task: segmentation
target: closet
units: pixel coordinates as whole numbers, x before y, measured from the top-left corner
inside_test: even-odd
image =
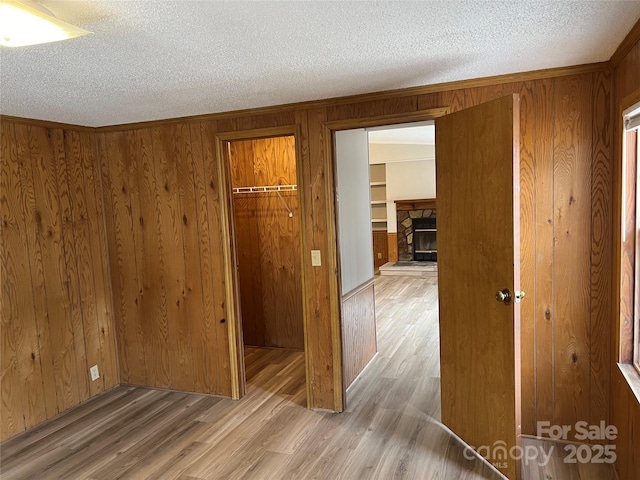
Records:
[[[234,230],[238,273],[243,342],[246,347],[262,347],[304,351],[300,225],[300,216],[296,174],[296,156],[294,135],[228,142],[232,195]]]

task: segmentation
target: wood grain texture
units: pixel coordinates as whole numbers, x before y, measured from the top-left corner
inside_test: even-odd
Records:
[[[426,199],[404,200],[395,200],[396,208],[397,211],[407,211],[425,209],[436,209],[436,198],[431,199]]]
[[[275,193],[233,194],[235,232],[237,245],[243,332],[245,345],[277,347],[304,350],[301,264],[298,191],[280,193],[281,198]],[[273,185],[297,185],[295,140],[293,136],[285,136],[251,140],[229,142],[229,156],[232,186],[239,187]],[[289,217],[287,207],[294,215]]]
[[[505,93],[517,93],[520,97],[520,240],[521,251],[525,253],[521,257],[520,272],[521,289],[534,300],[521,302],[521,318],[527,320],[521,322],[521,337],[522,413],[522,430],[528,432],[535,431],[536,407],[535,358],[536,335],[534,318],[535,300],[535,256],[528,253],[536,251],[535,236],[535,176],[536,172],[534,142],[535,136],[535,123],[529,120],[533,118],[535,105],[533,86],[530,82],[525,84],[504,85]]]
[[[226,323],[227,313],[226,289],[224,273],[223,218],[220,196],[220,191],[223,187],[218,172],[215,150],[215,134],[219,126],[211,122],[201,123],[202,155],[201,161],[204,175],[204,187],[207,193],[206,198],[208,236],[211,252],[211,288],[205,290],[205,298],[211,297],[213,301],[212,339],[216,341],[208,346],[209,355],[215,354],[216,362],[218,366],[214,393],[225,395],[231,395],[230,342],[228,327]],[[209,283],[203,283],[204,289]],[[194,156],[194,163],[199,160]],[[203,228],[203,235],[207,235]],[[203,281],[208,277],[203,277]]]
[[[468,444],[473,446],[494,445],[498,441],[505,442],[507,450],[520,444],[521,409],[520,358],[520,304],[513,302],[507,305],[495,301],[495,292],[505,288],[512,292],[520,291],[519,127],[519,97],[511,95],[436,119],[436,170],[438,221],[438,265],[442,422]],[[502,463],[492,458],[499,470],[511,480],[520,479],[520,463],[511,458]],[[494,228],[494,219],[501,219],[501,229]],[[476,181],[484,175],[486,182]]]
[[[2,299],[1,318],[2,354],[1,406],[2,424],[0,439],[5,439],[43,422],[118,383],[115,373],[115,341],[112,328],[110,284],[104,282],[103,262],[107,262],[103,231],[92,227],[103,222],[99,177],[96,176],[95,135],[84,130],[64,130],[23,122],[14,123],[3,118],[1,124],[2,134],[0,208],[1,221],[0,242]],[[93,383],[89,378],[89,367],[97,364],[103,376]],[[100,324],[108,326],[101,331]]]
[[[140,252],[136,250],[136,245],[141,245],[141,241],[136,242],[135,237],[140,234],[134,225],[144,220],[140,212],[137,182],[133,184],[135,168],[130,167],[134,140],[133,131],[97,135],[98,156],[102,174],[105,220],[108,244],[110,271],[110,278],[113,294],[115,328],[118,347],[120,379],[124,383],[145,384],[147,379],[144,348],[139,321],[141,308],[140,265]]]
[[[29,128],[29,147],[32,164],[32,173],[36,208],[40,216],[36,221],[36,235],[41,249],[44,284],[43,288],[47,314],[48,318],[58,318],[62,321],[54,328],[50,327],[51,343],[56,395],[56,411],[61,412],[79,403],[79,381],[75,361],[74,327],[69,294],[69,282],[66,270],[61,213],[61,205],[59,197],[57,160],[60,153],[60,139],[63,131]]]
[[[379,271],[379,267],[390,261],[389,260],[389,249],[388,240],[389,234],[385,231],[373,231],[372,236],[373,247],[374,263],[374,273],[377,273]]]
[[[348,388],[376,354],[377,349],[374,282],[372,280],[344,296],[342,300],[342,309],[341,313],[343,344],[349,347],[344,349],[343,359],[343,379],[345,388]]]
[[[102,267],[96,268],[92,261],[91,234],[85,186],[85,166],[83,160],[84,153],[78,132],[65,132],[65,166],[68,195],[64,226],[68,242],[76,247],[72,250],[66,249],[74,254],[67,266],[77,271],[75,286],[75,306],[76,314],[74,330],[84,334],[75,336],[76,340],[83,339],[81,346],[88,365],[103,365],[103,359],[96,308],[94,278],[102,279]],[[88,381],[86,365],[77,374],[84,380],[83,400],[104,390],[104,378],[100,378],[96,381]],[[79,298],[87,299],[80,305]],[[99,252],[96,258],[100,259]]]
[[[120,348],[120,367],[124,383],[138,384],[217,394],[230,394],[228,339],[224,322],[226,304],[221,262],[223,258],[219,233],[219,214],[216,209],[218,183],[216,169],[208,160],[212,154],[211,143],[205,143],[201,125],[175,124],[121,133],[98,134],[98,148],[102,164],[104,189],[108,194],[106,213],[117,329]]]
[[[155,384],[155,365],[147,364],[146,343],[153,349],[161,334],[147,339],[143,332],[153,331],[153,325],[146,324],[146,312],[163,311],[144,291],[144,282],[156,259],[144,250],[144,227],[140,225],[141,165],[138,130],[170,124],[188,126],[192,139],[172,129],[170,155],[192,157],[194,189],[199,192],[198,235],[202,268],[200,278],[189,275],[196,267],[188,252],[182,258],[185,280],[189,318],[197,311],[191,332],[206,330],[206,335],[199,335],[202,364],[212,371],[209,381],[203,372],[194,372],[192,380],[197,384],[208,384],[214,393],[230,392],[227,325],[220,321],[226,317],[219,196],[214,139],[216,133],[294,124],[301,127],[302,175],[310,187],[302,193],[305,206],[300,216],[309,233],[302,250],[321,249],[323,267],[302,266],[310,294],[304,301],[313,327],[308,335],[313,383],[309,397],[318,408],[336,408],[336,351],[332,346],[336,331],[331,322],[338,309],[332,294],[336,281],[332,267],[335,238],[331,238],[333,180],[324,156],[323,122],[340,118],[349,121],[375,115],[408,115],[429,108],[449,107],[452,112],[517,88],[513,82],[525,82],[531,85],[533,113],[521,117],[522,129],[533,133],[535,251],[523,251],[523,263],[535,258],[534,297],[534,318],[522,320],[535,324],[535,419],[569,423],[577,412],[553,419],[555,397],[569,398],[580,388],[589,397],[590,382],[596,382],[595,388],[602,389],[607,381],[599,372],[601,361],[588,359],[584,374],[566,384],[555,385],[559,360],[552,354],[556,349],[558,327],[588,339],[586,357],[603,355],[606,345],[591,329],[600,327],[605,290],[608,247],[591,239],[601,222],[583,202],[579,208],[589,232],[580,230],[578,244],[589,247],[589,264],[563,255],[562,266],[581,273],[575,278],[563,273],[556,261],[554,235],[562,232],[555,224],[558,211],[575,186],[589,199],[606,209],[605,197],[595,192],[596,185],[604,185],[602,134],[605,128],[606,92],[600,88],[607,66],[601,64],[483,79],[303,104],[163,121],[145,124],[82,130],[82,142],[97,143],[100,172],[94,167],[94,179],[102,180],[107,240],[92,240],[101,232],[100,221],[93,222],[90,229],[78,222],[79,232],[60,221],[55,226],[63,240],[78,239],[81,245],[57,248],[64,253],[64,271],[68,262],[86,263],[86,245],[90,244],[92,260],[110,258],[102,264],[103,282],[94,279],[102,353],[114,353],[108,342],[117,334],[121,381],[144,385]],[[39,337],[35,361],[50,356],[61,332],[49,333],[46,317],[56,289],[68,299],[54,305],[54,311],[76,311],[75,326],[81,310],[84,328],[92,332],[91,322],[86,324],[82,290],[89,296],[91,287],[80,283],[84,273],[73,283],[45,292],[46,280],[54,278],[50,256],[52,245],[33,228],[43,193],[36,199],[31,168],[19,170],[25,214],[26,234],[19,238],[26,240],[35,322]],[[614,76],[614,103],[638,88],[640,52],[636,44],[620,61]],[[588,288],[578,309],[556,311],[554,291],[559,293],[558,274],[571,290]],[[56,384],[53,363],[41,361],[44,397],[48,412],[57,410]],[[573,114],[588,115],[593,111],[592,122],[584,124],[591,140],[556,133],[557,127],[574,122]],[[570,108],[564,108],[556,88],[564,77],[573,77],[571,85],[587,96]],[[30,160],[29,120],[15,119],[15,135],[16,153]],[[579,176],[569,183],[564,177],[565,152],[573,148],[585,152]],[[193,245],[191,225],[173,236],[169,222],[160,233],[167,238],[182,238],[183,245]],[[180,182],[178,200],[163,206],[178,205],[189,222],[188,196],[179,197],[191,187]],[[94,208],[87,208],[90,223],[100,209],[100,188],[86,184],[85,195],[94,192]],[[30,350],[24,331],[6,339],[16,349]],[[75,182],[68,174],[77,166],[65,165],[72,208]],[[63,131],[71,126],[32,123],[33,128]],[[113,307],[100,292],[113,286]],[[202,290],[202,300],[189,298],[189,287]],[[580,418],[591,418],[585,402],[579,404]],[[590,408],[602,410],[601,399],[588,402]],[[81,347],[74,338],[73,364]],[[92,162],[89,148],[83,153],[86,166]],[[66,150],[67,140],[58,136],[56,142]],[[118,319],[114,331],[108,319],[112,314]],[[170,291],[182,293],[177,281]],[[88,244],[84,239],[88,231],[93,236]],[[559,239],[569,249],[573,243]],[[180,162],[173,167],[185,171]]]
[[[629,56],[637,46],[640,41],[640,20],[638,20],[615,51],[609,62],[612,68],[617,68],[621,62]]]
[[[617,363],[624,360],[626,346],[621,343],[621,334],[623,317],[621,310],[622,305],[617,300],[621,298],[620,265],[623,254],[621,247],[621,229],[616,226],[621,224],[622,182],[622,140],[623,136],[621,115],[624,110],[640,100],[640,42],[637,38],[638,23],[628,37],[636,34],[636,41],[624,47],[626,54],[618,60],[612,57],[612,63],[617,63],[613,73],[613,111],[615,115],[613,125],[613,191],[614,195],[613,216],[613,255],[614,259],[612,285],[614,303],[612,307],[611,322],[612,347],[610,355],[611,382],[610,395],[610,408],[611,422],[618,427],[619,433],[616,443],[618,459],[616,465],[619,477],[634,480],[640,479],[640,406],[628,383],[621,373]]]
[[[2,224],[0,239],[0,273],[1,277],[0,328],[0,336],[2,351],[0,358],[2,367],[0,398],[0,413],[2,421],[0,425],[0,439],[6,439],[25,430],[25,424],[23,391],[30,391],[32,397],[43,396],[42,387],[23,390],[19,366],[19,344],[23,334],[23,330],[30,322],[35,329],[34,314],[34,303],[30,285],[30,274],[27,263],[15,257],[25,243],[26,231],[22,211],[20,186],[14,127],[6,122],[0,123],[2,143],[2,156],[0,160],[0,212]],[[31,322],[20,318],[24,316],[33,318]],[[40,414],[40,422],[47,416]],[[41,371],[38,357],[37,368]]]
[[[320,250],[321,258],[326,259],[322,268],[309,266],[310,275],[308,279],[313,295],[309,300],[309,331],[307,336],[313,360],[312,370],[311,397],[313,406],[341,411],[343,407],[341,368],[340,364],[335,362],[334,339],[341,337],[341,332],[335,328],[333,319],[337,314],[337,305],[332,305],[332,298],[338,294],[337,272],[335,268],[337,239],[335,235],[334,188],[333,172],[331,168],[331,159],[327,159],[325,148],[327,131],[322,127],[327,118],[325,108],[320,108],[307,111],[308,144],[309,162],[303,162],[303,175],[306,186],[304,202],[309,208],[305,216],[308,227],[307,245],[303,251]],[[328,217],[333,213],[332,228]]]
[[[621,267],[619,286],[620,292],[619,317],[620,321],[619,344],[619,356],[616,360],[627,364],[633,360],[633,342],[628,340],[633,337],[633,331],[635,308],[635,283],[637,238],[636,231],[636,217],[637,173],[638,163],[632,160],[636,158],[637,132],[627,132],[626,137],[626,148],[624,154],[627,160],[624,175],[624,191],[627,197],[620,200],[624,205],[625,217],[622,227],[624,234],[621,241],[620,269]]]
[[[612,292],[611,283],[603,280],[612,276],[613,268],[612,261],[613,229],[610,220],[613,216],[611,195],[612,189],[613,156],[612,147],[612,77],[610,73],[593,73],[593,137],[591,196],[591,302],[590,349],[590,424],[598,424],[602,421],[609,422],[610,369],[611,345],[610,331],[612,304]]]
[[[201,124],[203,148],[201,160],[204,169],[211,169],[217,162],[211,143],[216,132],[241,132],[246,129],[275,127],[292,120],[301,127],[302,175],[310,187],[301,192],[305,206],[301,218],[309,233],[302,250],[321,249],[323,267],[303,266],[303,277],[310,287],[310,296],[305,301],[310,317],[309,348],[312,353],[313,391],[309,396],[321,408],[335,408],[331,318],[333,309],[330,294],[336,274],[325,260],[331,257],[329,219],[332,199],[333,179],[326,171],[324,125],[328,120],[367,121],[366,115],[396,115],[394,121],[424,109],[446,107],[455,111],[500,94],[520,92],[527,103],[521,115],[521,126],[524,133],[520,153],[527,159],[523,194],[534,204],[526,206],[524,218],[527,242],[521,245],[525,282],[531,285],[525,308],[523,341],[535,343],[525,351],[523,371],[529,372],[524,384],[527,398],[523,398],[528,433],[537,420],[571,422],[575,415],[590,419],[591,399],[578,404],[570,416],[563,408],[554,419],[556,398],[571,398],[577,388],[588,399],[592,381],[604,386],[607,380],[600,373],[599,360],[592,364],[590,355],[604,353],[605,343],[592,334],[592,326],[598,328],[602,312],[604,298],[603,284],[609,255],[606,243],[593,243],[591,236],[602,220],[591,213],[593,201],[606,208],[603,196],[594,191],[605,171],[601,162],[606,161],[603,144],[607,120],[602,116],[609,100],[602,86],[606,79],[602,66],[598,69],[565,71],[557,79],[549,76],[500,79],[492,84],[451,86],[440,90],[429,89],[399,102],[368,97],[352,102],[339,100],[328,114],[326,108],[289,107],[278,110],[213,116]],[[581,352],[581,374],[557,386],[559,358],[554,357],[557,348],[563,351],[563,363],[569,351],[564,343],[572,340],[558,335],[558,327],[584,342]],[[215,217],[217,209],[216,182],[206,181],[212,251],[218,249]],[[580,211],[570,220],[580,228],[571,239],[560,237],[557,221],[567,221],[557,213],[561,207],[571,212]],[[572,300],[577,306],[557,310],[555,297],[566,284],[572,291],[579,290],[581,296]],[[124,244],[132,237],[117,233],[108,213],[114,207],[106,204],[109,245],[117,247],[114,237]],[[224,341],[214,347],[220,362],[220,375],[227,375]],[[126,291],[115,285],[130,274],[119,274],[117,261],[111,260],[114,291]],[[563,205],[576,188],[582,193],[580,207]],[[211,287],[223,292],[225,288],[219,275],[211,277]],[[556,262],[556,241],[563,245],[561,267]],[[634,81],[616,77],[614,82],[630,88]],[[119,343],[126,345],[125,338],[135,338],[135,326],[130,334],[119,336]],[[571,164],[579,175],[568,179],[566,167]],[[571,127],[579,116],[580,131],[574,137]],[[580,151],[579,165],[565,159]],[[219,339],[226,338],[225,326],[218,323]],[[124,210],[118,227],[126,232]],[[188,120],[191,129],[199,127],[198,119]],[[562,103],[566,93],[572,100],[570,107]],[[129,314],[140,315],[134,302]],[[214,303],[222,313],[225,306],[216,299]],[[220,267],[218,258],[212,254],[212,262]],[[98,139],[108,133],[99,128]],[[558,274],[564,279],[556,286]],[[120,365],[123,374],[128,365]],[[123,312],[118,300],[114,304]],[[114,188],[115,196],[123,194]],[[577,250],[585,255],[578,258]]]
[[[388,262],[398,262],[398,254],[397,235],[397,231],[392,233],[388,233]]]
[[[479,459],[466,460],[463,446],[439,423],[437,293],[435,278],[383,277],[376,280],[380,354],[349,391],[350,407],[343,414],[307,410],[304,406],[304,358],[302,353],[278,349],[246,348],[248,394],[240,401],[203,395],[125,386],[114,388],[47,424],[3,444],[0,453],[0,474],[4,480],[23,478],[54,479],[67,478],[201,479],[232,478],[279,479],[379,479],[418,480],[429,479],[496,480],[501,477]],[[565,465],[559,456],[554,455],[548,468],[535,462],[524,472],[523,480],[571,479],[576,480],[612,480],[605,470],[593,465]]]
[[[554,334],[554,379],[556,394],[554,405],[555,417],[571,425],[588,416],[589,405],[590,362],[589,357],[589,330],[573,320],[580,318],[590,325],[590,315],[591,195],[590,186],[591,182],[592,108],[591,102],[592,85],[574,76],[555,80],[554,185],[555,219],[554,262],[554,308],[556,319]]]
[[[620,479],[640,480],[640,404],[637,398],[631,390],[627,381],[617,365],[615,365],[611,381],[612,404],[611,409],[611,421],[618,429],[618,435],[615,440],[617,460],[615,466]]]
[[[545,80],[534,84],[534,98],[535,108],[533,116],[535,132],[535,205],[535,243],[534,316],[532,320],[535,324],[535,389],[536,421],[544,421],[555,422],[554,412],[555,396],[554,370],[555,362],[553,353],[555,317],[554,300],[555,265],[554,248],[554,204],[554,121],[554,80]],[[532,253],[523,249],[523,259]],[[536,434],[523,429],[523,433]],[[523,324],[527,324],[527,319],[523,317]]]

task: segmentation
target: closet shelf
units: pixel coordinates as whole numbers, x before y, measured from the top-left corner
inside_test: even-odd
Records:
[[[297,190],[297,185],[273,185],[269,186],[262,186],[240,187],[233,187],[233,194],[238,194],[259,193],[270,192],[293,191]]]

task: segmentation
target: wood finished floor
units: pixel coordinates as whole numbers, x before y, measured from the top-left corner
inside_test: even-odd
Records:
[[[0,478],[11,479],[244,479],[494,479],[503,478],[480,460],[465,460],[463,447],[438,421],[440,415],[436,278],[390,276],[376,279],[379,354],[348,392],[348,409],[339,415],[305,409],[304,365],[302,352],[246,348],[248,394],[240,401],[203,395],[119,386],[42,426],[2,444],[0,454]],[[525,480],[608,480],[613,478],[610,468],[594,469],[591,465],[569,468],[557,454],[547,467],[534,466],[525,472]]]

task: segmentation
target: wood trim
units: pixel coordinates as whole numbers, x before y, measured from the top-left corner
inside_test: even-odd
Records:
[[[108,193],[105,192],[103,169],[97,135],[94,128],[93,131],[96,170],[98,177],[100,209],[102,216],[101,222],[103,237],[105,259],[106,263],[104,267],[107,270],[103,273],[108,282],[109,296],[109,305],[111,313],[110,325],[114,333],[114,350],[117,382],[116,386],[120,384],[121,376],[121,362],[120,351],[121,347],[117,339],[116,310],[112,279],[111,255],[114,254],[109,247],[108,229],[107,220],[106,201]]]
[[[17,117],[6,115],[0,115],[0,121],[4,121],[21,124],[24,124],[32,126],[37,126],[47,128],[58,128],[68,130],[82,131],[94,133],[96,132],[96,128],[94,127],[63,123],[45,120],[31,119],[29,118]]]
[[[373,117],[362,117],[343,120],[328,121],[324,123],[332,131],[337,131],[351,129],[374,127],[404,123],[419,122],[434,119],[445,115],[449,113],[450,107],[442,107],[440,108],[435,108],[406,113],[382,115]]]
[[[640,18],[632,28],[620,44],[609,60],[610,67],[615,68],[624,58],[631,50],[640,40]]]
[[[307,235],[304,217],[306,209],[305,195],[299,193],[298,196],[300,230],[301,280],[303,323],[303,330],[305,361],[305,370],[306,400],[308,408],[313,408],[314,401],[311,378],[313,374],[311,353],[310,349],[311,343],[309,338],[310,334],[308,323],[311,319],[311,310],[308,304],[309,295],[308,270],[312,268],[309,264],[308,260],[309,256],[305,254],[305,247],[307,244]],[[297,182],[299,189],[308,188],[304,179],[303,163],[304,159],[302,144],[302,130],[299,123],[293,129],[295,142],[296,160],[296,172]]]
[[[375,282],[375,278],[373,277],[371,278],[360,285],[356,287],[342,296],[342,300],[343,302],[356,295],[369,287]]]
[[[610,62],[601,62],[586,64],[538,70],[449,82],[384,91],[375,92],[317,100],[231,111],[142,122],[96,127],[96,131],[101,132],[128,130],[140,128],[146,128],[160,124],[199,121],[208,121],[249,116],[275,114],[303,109],[308,109],[374,101],[393,98],[422,95],[469,88],[491,86],[496,84],[520,82],[606,71],[610,70]]]
[[[232,243],[235,236],[233,232],[233,207],[231,201],[231,189],[228,154],[225,147],[227,139],[222,135],[215,135],[215,141],[216,161],[221,188],[219,189],[220,195],[220,204],[223,241],[225,286],[226,294],[229,349],[229,359],[231,386],[231,395],[233,399],[238,399],[245,395],[244,364],[243,346],[239,339],[239,334],[242,330],[241,319],[239,314],[238,287],[239,280],[237,275],[235,253]]]
[[[217,160],[221,182],[221,202],[223,229],[225,233],[224,243],[225,255],[225,278],[227,293],[229,332],[230,362],[233,398],[240,398],[245,395],[246,383],[244,376],[244,347],[241,336],[242,326],[238,299],[239,281],[234,265],[237,253],[234,246],[233,217],[229,163],[226,147],[227,142],[281,136],[294,136],[296,155],[296,174],[299,191],[305,188],[302,161],[301,129],[299,125],[286,126],[217,133],[216,138],[216,148]],[[308,294],[306,276],[306,258],[304,251],[306,236],[305,223],[301,214],[298,219],[300,228],[301,240],[300,250],[302,271],[303,321],[307,401],[308,408],[313,408],[313,399],[310,379],[312,377],[310,345],[308,324],[309,318],[309,309],[307,303]],[[299,210],[305,212],[304,195],[298,194]]]
[[[625,170],[623,160],[623,176],[626,172],[625,191],[625,198],[620,199],[627,205],[623,228],[627,241],[621,245],[622,253],[621,262],[620,335],[620,354],[619,361],[625,363],[633,363],[633,348],[634,326],[638,311],[637,284],[637,275],[638,243],[636,239],[636,232],[638,216],[637,207],[637,157],[636,153],[638,138],[637,131],[626,132],[622,131],[627,146],[623,154],[623,159],[628,159]],[[627,319],[629,324],[624,324]]]
[[[619,363],[617,365],[622,375],[628,384],[631,391],[636,400],[640,405],[640,376],[634,366],[629,364],[625,364]]]
[[[325,121],[322,125],[323,157],[326,177],[325,188],[325,194],[327,199],[333,198],[333,202],[328,200],[326,212],[328,263],[329,271],[334,273],[331,277],[331,283],[329,287],[330,294],[329,298],[331,321],[331,331],[333,351],[333,374],[334,405],[337,412],[342,412],[346,407],[345,387],[343,381],[342,327],[341,288],[340,282],[339,257],[337,230],[337,219],[335,164],[335,157],[333,151],[334,137],[332,132]]]
[[[294,136],[299,133],[299,125],[289,125],[291,126],[271,127],[263,128],[259,129],[241,130],[225,132],[222,132],[217,135],[224,141],[236,141],[249,140],[282,136]]]
[[[343,411],[346,406],[346,387],[343,382],[342,327],[341,298],[340,292],[338,251],[336,203],[336,190],[334,140],[334,131],[430,120],[446,115],[449,111],[449,107],[444,107],[397,114],[373,116],[334,121],[326,121],[322,123],[323,158],[325,163],[327,198],[333,198],[333,202],[328,202],[327,214],[328,258],[330,271],[335,272],[330,287],[330,303],[334,369],[334,402],[337,411]]]
[[[628,361],[621,341],[622,330],[621,319],[622,312],[620,303],[621,295],[622,255],[623,257],[621,228],[622,214],[623,146],[623,111],[640,101],[640,88],[622,99],[617,107],[617,115],[615,121],[614,135],[613,192],[614,197],[613,204],[613,224],[614,228],[613,259],[614,263],[613,270],[612,288],[613,322],[613,365],[620,361]]]
[[[403,200],[395,200],[396,206],[396,211],[408,211],[413,210],[432,209],[436,209],[436,201],[435,197],[430,199]]]
[[[514,291],[521,291],[521,202],[520,194],[521,190],[521,140],[520,117],[521,103],[519,93],[513,95],[513,133],[512,154],[514,159],[512,176],[513,180],[513,228],[514,236],[517,240],[514,244]],[[522,362],[521,309],[516,307],[514,311],[514,327],[513,332],[514,354],[513,358],[515,366],[514,368],[515,378],[514,384],[515,388],[515,408],[516,444],[521,446],[522,424]],[[523,462],[516,461],[516,478],[522,478]]]
[[[397,232],[388,232],[388,262],[398,262],[398,251],[397,236]]]

